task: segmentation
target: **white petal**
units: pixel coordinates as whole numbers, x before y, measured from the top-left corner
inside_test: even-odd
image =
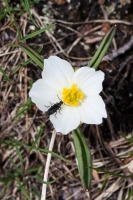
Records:
[[[62,91],[62,88],[66,87],[70,87],[70,85],[71,85],[74,72],[73,68],[72,67],[69,62],[66,61],[56,56],[51,56],[47,59],[44,59],[44,69],[42,73],[42,76],[50,87],[52,87],[57,90]]]
[[[60,92],[48,86],[44,80],[45,79],[40,79],[38,80],[33,84],[31,89],[29,93],[30,98],[31,96],[32,102],[34,102],[41,111],[47,111],[48,109],[49,108],[45,106],[50,106],[52,102],[52,104],[54,104],[60,101],[58,97],[60,96]]]
[[[79,69],[75,72],[73,79],[73,81],[81,90],[81,91],[87,95],[95,95],[99,94],[102,90],[102,83],[104,79],[104,74],[103,72],[99,70],[100,71],[96,71],[92,68],[87,67],[83,67]]]
[[[59,110],[56,115],[54,114],[50,116],[50,120],[53,124],[55,129],[56,129],[57,132],[60,132],[65,135],[69,133],[71,131],[75,129],[79,126],[80,122],[80,117],[79,113],[77,109],[77,107],[73,107],[64,105],[62,105],[62,107],[59,113]]]
[[[82,102],[81,106],[78,107],[79,113],[80,113],[81,121],[88,124],[98,124],[102,123],[102,117],[107,118],[107,114],[105,108],[105,104],[102,99],[100,95],[95,95],[97,96],[89,96]]]

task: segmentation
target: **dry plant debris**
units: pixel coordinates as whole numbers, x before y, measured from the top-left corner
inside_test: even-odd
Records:
[[[49,175],[49,181],[55,180],[55,182],[48,185],[47,195],[47,199],[52,200],[88,200],[119,200],[132,199],[133,177],[133,106],[133,41],[132,37],[133,33],[133,3],[130,1],[74,1],[38,1],[31,2],[31,13],[38,25],[39,29],[54,22],[55,26],[50,30],[43,33],[38,37],[27,39],[26,43],[35,50],[42,46],[41,55],[45,58],[51,55],[57,55],[67,60],[76,68],[86,65],[93,55],[102,39],[112,25],[118,24],[117,34],[108,53],[104,58],[99,68],[105,72],[106,78],[102,95],[106,103],[108,114],[108,119],[104,120],[103,124],[99,126],[94,126],[82,125],[82,129],[85,135],[92,154],[93,162],[93,175],[92,184],[89,192],[85,192],[81,186],[75,158],[75,152],[71,135],[64,136],[59,134],[57,135],[53,151],[69,160],[68,164],[53,155]],[[22,63],[28,59],[27,55],[20,50],[15,44],[18,40],[18,24],[23,37],[37,29],[33,24],[20,2],[15,2],[9,1],[11,13],[7,13],[0,21],[0,80],[0,96],[1,100],[0,107],[0,125],[1,129],[0,140],[0,200],[10,199],[25,200],[29,198],[33,200],[39,199],[42,185],[39,180],[43,177],[43,173],[46,161],[47,153],[38,150],[37,148],[48,149],[51,136],[52,126],[47,118],[45,118],[43,113],[38,110],[35,105],[24,106],[28,99],[28,93],[32,83],[40,77],[41,71],[32,61],[27,66]],[[17,114],[22,108],[26,108],[26,112],[23,113],[20,118],[16,119]],[[39,132],[40,136],[35,145],[36,149],[30,149],[36,138]],[[1,12],[7,7],[1,0]]]

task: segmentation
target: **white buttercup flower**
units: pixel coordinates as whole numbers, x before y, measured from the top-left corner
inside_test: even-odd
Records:
[[[104,79],[104,73],[101,71],[96,71],[92,68],[86,67],[79,68],[75,73],[70,63],[56,56],[51,56],[47,59],[44,59],[44,69],[42,72],[42,79],[37,80],[33,85],[31,91],[30,89],[29,95],[33,101],[41,111],[47,112],[50,106],[55,105],[60,102],[60,109],[54,111],[57,111],[50,115],[50,120],[53,124],[56,131],[61,133],[66,134],[75,129],[79,126],[81,122],[89,124],[98,124],[102,123],[102,117],[106,118],[107,114],[105,109],[105,105],[100,95],[99,94],[102,90],[102,83]]]

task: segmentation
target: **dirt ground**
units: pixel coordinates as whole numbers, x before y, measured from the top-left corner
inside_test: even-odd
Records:
[[[88,193],[83,190],[80,180],[77,167],[74,148],[71,133],[65,136],[58,133],[56,139],[53,151],[58,154],[69,160],[68,164],[56,157],[52,156],[51,164],[49,174],[49,181],[55,180],[57,181],[47,186],[47,200],[109,200],[128,200],[133,199],[132,195],[133,177],[133,108],[133,1],[129,0],[115,0],[111,1],[97,0],[93,1],[89,0],[73,0],[69,1],[61,0],[53,1],[47,0],[35,1],[30,1],[32,15],[40,28],[50,24],[55,23],[54,27],[36,37],[32,38],[26,40],[26,44],[37,51],[39,47],[43,47],[40,54],[44,59],[52,55],[57,55],[62,58],[69,61],[74,68],[78,68],[87,65],[97,49],[102,40],[108,31],[113,25],[117,25],[117,31],[112,43],[106,55],[103,59],[99,67],[105,74],[105,78],[101,95],[105,102],[108,116],[100,126],[82,124],[81,128],[85,136],[92,155],[93,167],[98,169],[93,170],[92,183]],[[19,39],[19,28],[23,36],[38,30],[30,19],[23,6],[21,1],[8,1],[12,12],[6,14],[0,21],[0,97],[1,101],[0,106],[0,131],[0,200],[7,200],[5,199],[13,200],[40,199],[42,185],[39,180],[43,175],[46,161],[47,153],[35,149],[31,150],[30,149],[38,133],[41,135],[37,142],[36,147],[43,149],[48,149],[53,128],[48,118],[33,104],[26,104],[28,97],[28,93],[33,82],[41,77],[41,70],[35,63],[30,62],[26,65],[22,62],[27,61],[28,57],[19,47],[15,45]],[[5,4],[0,0],[1,12],[5,9]],[[20,111],[22,111],[21,115],[16,119]],[[17,170],[21,167],[21,173]]]

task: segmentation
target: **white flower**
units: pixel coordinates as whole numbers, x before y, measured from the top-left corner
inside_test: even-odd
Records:
[[[89,124],[98,124],[102,123],[102,117],[106,118],[107,116],[104,102],[99,94],[102,89],[102,83],[104,79],[104,73],[101,71],[96,71],[92,68],[87,67],[83,67],[79,69],[75,72],[70,64],[66,61],[56,56],[50,56],[48,59],[44,59],[44,69],[42,72],[42,79],[37,80],[33,85],[31,91],[30,89],[29,95],[34,103],[35,103],[40,110],[45,112],[48,111],[49,107],[53,105],[62,101],[62,106],[61,104],[60,110],[58,110],[54,113],[50,115],[50,120],[53,124],[56,131],[61,133],[66,134],[75,129],[79,126],[81,122]]]

